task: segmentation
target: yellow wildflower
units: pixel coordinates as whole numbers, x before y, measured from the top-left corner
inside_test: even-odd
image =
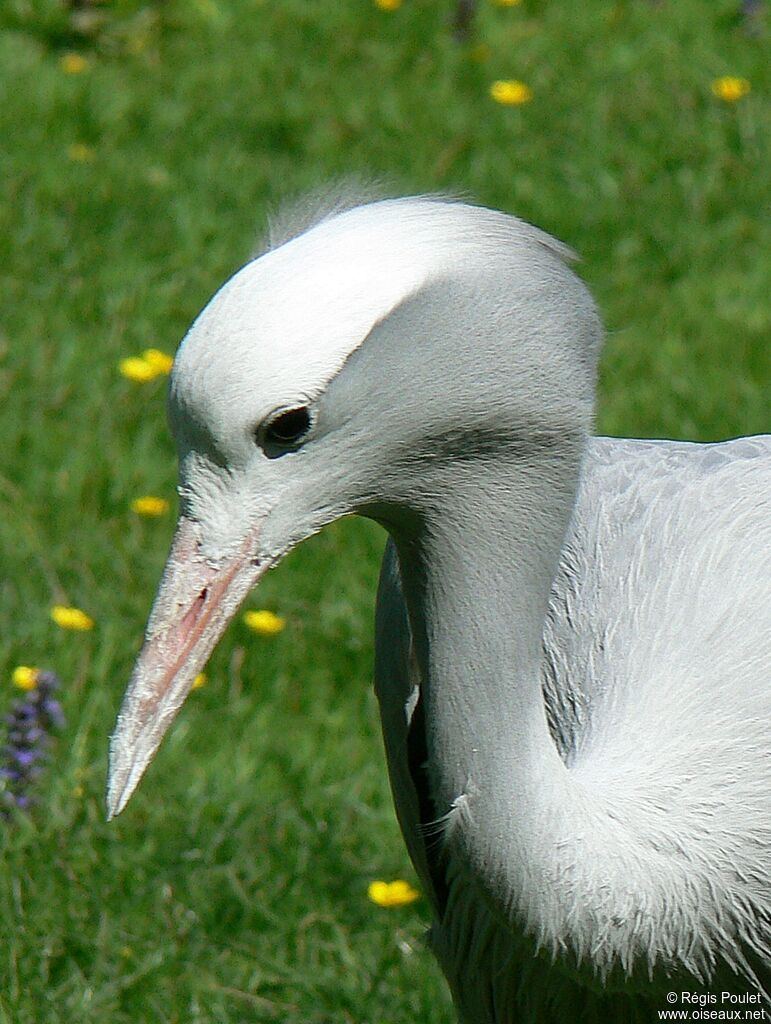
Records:
[[[88,631],[94,628],[94,620],[79,608],[56,605],[51,610],[51,617],[55,623],[63,629],[78,631]]]
[[[81,54],[74,52],[68,52],[63,55],[59,61],[60,67],[66,74],[80,74],[86,71],[89,66],[89,61]]]
[[[522,0],[495,0],[496,6],[505,7],[510,7],[520,5],[522,2]]]
[[[368,887],[368,896],[370,900],[379,906],[388,908],[404,906],[410,904],[419,898],[420,894],[406,880],[397,880],[390,882],[377,880],[370,883]]]
[[[497,80],[490,85],[489,93],[493,100],[503,105],[521,105],[531,100],[533,96],[532,89],[523,82],[516,80]]]
[[[119,364],[119,371],[125,377],[135,382],[144,383],[169,373],[173,364],[173,357],[155,348],[145,349],[141,356],[126,357]]]
[[[173,357],[155,348],[145,349],[141,357],[158,375],[169,374],[173,364]]]
[[[130,506],[132,511],[138,515],[146,517],[160,517],[166,514],[169,509],[169,502],[163,498],[149,495],[137,498],[132,501]]]
[[[249,628],[260,635],[271,636],[279,633],[285,628],[286,620],[273,612],[268,610],[251,610],[244,613],[243,620]]]
[[[18,666],[13,670],[12,677],[12,681],[14,685],[21,689],[29,691],[35,688],[37,684],[39,675],[39,669],[26,666]]]
[[[191,688],[195,690],[200,688],[204,686],[207,682],[207,677],[205,673],[198,673],[194,679]]]
[[[724,76],[713,80],[711,87],[712,93],[718,98],[728,103],[732,103],[737,101],[749,93],[751,88],[749,81],[745,79],[731,76]]]
[[[376,6],[383,11],[393,11],[397,9],[401,6],[402,0],[374,0]]]
[[[135,382],[142,383],[155,379],[158,375],[157,371],[147,362],[142,357],[128,357],[120,361],[119,366],[119,372],[126,378]]]
[[[73,143],[68,148],[68,155],[69,159],[75,162],[86,163],[95,161],[95,153],[93,148],[81,143]]]

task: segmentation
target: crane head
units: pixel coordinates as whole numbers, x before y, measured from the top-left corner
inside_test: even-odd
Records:
[[[441,468],[452,458],[492,461],[519,451],[537,422],[563,437],[585,430],[589,422],[598,326],[591,298],[565,264],[566,250],[536,229],[508,216],[454,202],[420,198],[381,201],[338,213],[244,266],[214,297],[196,320],[177,353],[170,384],[169,416],[180,458],[180,515],[168,559],[111,742],[108,814],[122,811],[199,672],[242,601],[264,573],[296,544],[338,517],[358,511],[390,525],[401,516],[428,514],[446,485]],[[553,340],[560,358],[550,359],[548,380],[540,356],[545,335]]]

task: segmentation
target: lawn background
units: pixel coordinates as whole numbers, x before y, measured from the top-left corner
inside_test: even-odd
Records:
[[[449,1022],[452,1016],[442,980],[420,937],[428,921],[424,904],[386,912],[367,901],[371,878],[413,877],[391,810],[370,676],[372,606],[383,535],[369,523],[339,522],[294,552],[247,603],[287,617],[285,632],[271,639],[254,636],[237,620],[209,664],[207,685],[193,694],[125,815],[108,826],[103,815],[107,741],[168,544],[173,517],[142,521],[128,508],[143,493],[174,498],[175,462],[164,416],[164,380],[132,384],[116,371],[119,360],[153,345],[171,353],[207,297],[246,259],[270,209],[283,198],[352,172],[380,177],[399,191],[450,190],[520,214],[576,247],[608,327],[597,427],[607,433],[709,439],[768,430],[769,343],[767,38],[742,23],[735,0],[583,0],[530,0],[506,8],[481,0],[472,36],[460,44],[450,30],[451,3],[408,1],[388,12],[365,0],[313,4],[296,0],[176,0],[96,6],[78,32],[58,0],[4,0],[0,19],[0,708],[15,699],[10,674],[18,663],[52,667],[62,676],[66,721],[31,815],[1,822],[0,1024],[111,1022]],[[64,633],[48,617],[53,603],[74,604],[96,619],[92,633]],[[500,107],[488,95],[492,80],[525,80],[534,98],[522,107]],[[711,81],[725,73],[748,78],[752,92],[733,105],[712,96]],[[87,58],[84,71],[68,74],[61,60],[73,51]]]

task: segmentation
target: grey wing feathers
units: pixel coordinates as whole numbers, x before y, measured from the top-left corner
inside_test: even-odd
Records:
[[[565,760],[569,763],[587,751],[587,746],[618,725],[611,709],[633,711],[642,730],[647,713],[654,717],[679,693],[695,704],[709,704],[730,677],[732,687],[754,702],[759,684],[767,683],[771,658],[771,436],[760,436],[715,444],[594,438],[587,452],[575,508],[552,593],[544,637],[544,692],[553,736]],[[617,743],[630,739],[616,732]],[[665,702],[655,709],[656,696]]]
[[[589,451],[575,514],[554,588],[545,634],[544,693],[554,736],[568,766],[617,822],[634,822],[635,835],[654,849],[671,849],[673,856],[691,858],[694,873],[707,864],[715,902],[744,938],[743,954],[724,953],[732,971],[744,971],[750,979],[769,955],[768,849],[771,845],[771,760],[768,749],[771,700],[771,438],[756,437],[713,445],[595,439]]]

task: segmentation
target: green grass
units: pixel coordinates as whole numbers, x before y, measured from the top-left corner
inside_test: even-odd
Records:
[[[127,509],[131,498],[148,492],[173,497],[176,465],[164,418],[163,383],[131,384],[116,373],[117,360],[152,345],[171,352],[205,299],[246,257],[272,203],[343,173],[375,174],[405,190],[460,190],[537,222],[582,252],[581,272],[598,297],[609,331],[602,371],[599,428],[607,432],[706,439],[768,430],[768,132],[763,41],[741,30],[734,0],[548,2],[531,0],[508,10],[481,1],[475,40],[460,47],[447,30],[450,3],[409,1],[389,14],[362,0],[313,5],[297,0],[171,0],[156,7],[128,2],[105,7],[105,23],[79,36],[56,0],[9,0],[0,14],[0,281],[0,681],[18,664],[46,665],[61,673],[67,719],[32,816],[2,824],[0,1024],[111,1022],[448,1022],[453,1018],[439,972],[422,945],[426,906],[385,912],[368,903],[364,892],[371,878],[413,877],[391,809],[370,681],[372,605],[383,536],[367,523],[338,523],[288,557],[250,602],[287,616],[287,630],[272,640],[256,638],[237,621],[212,659],[208,685],[194,694],[125,815],[109,826],[102,819],[107,740],[169,541],[172,520],[138,521]],[[502,76],[530,83],[535,98],[521,109],[496,106],[488,96],[489,82]],[[56,601],[81,606],[97,620],[92,634],[62,633],[47,617]],[[713,98],[709,82],[723,73],[747,77],[753,92],[733,107]],[[67,76],[58,61],[71,48],[88,56],[88,71]],[[89,146],[91,161],[71,160],[72,144]],[[0,706],[14,698],[4,681]]]

